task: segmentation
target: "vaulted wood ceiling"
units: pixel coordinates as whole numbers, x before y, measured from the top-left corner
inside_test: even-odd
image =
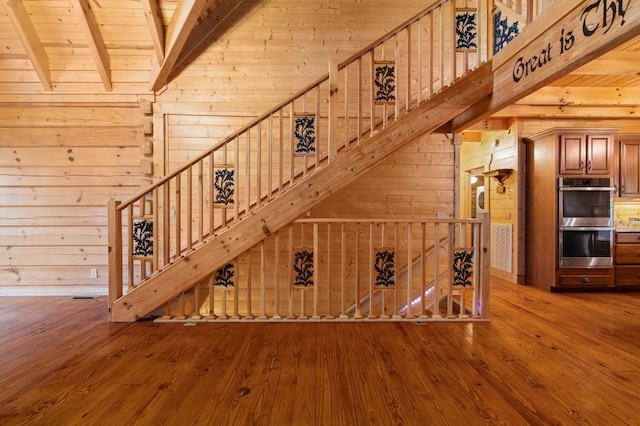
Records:
[[[0,92],[16,90],[10,84],[19,82],[24,91],[37,91],[36,82],[41,90],[50,91],[70,83],[82,90],[91,90],[91,84],[99,79],[105,91],[141,91],[156,90],[167,82],[174,67],[221,23],[242,0],[70,0],[2,0],[0,14]],[[148,87],[142,87],[138,84],[126,89],[124,83],[135,83],[148,80]],[[86,71],[95,71],[95,79],[80,77],[86,75]],[[113,87],[122,82],[122,87]]]
[[[243,0],[0,0],[0,93],[37,93],[48,92],[67,93],[78,92],[143,93],[157,91],[170,80],[172,71],[227,18]],[[630,41],[496,114],[500,116],[528,116],[543,117],[563,115],[589,116],[596,113],[611,117],[629,118],[640,114],[637,106],[640,93],[640,35]]]

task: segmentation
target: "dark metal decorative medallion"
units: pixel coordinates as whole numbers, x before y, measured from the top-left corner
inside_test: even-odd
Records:
[[[473,248],[463,248],[454,250],[453,273],[454,273],[453,280],[453,286],[460,286],[464,287],[472,285],[472,277],[474,272],[473,263]]]
[[[215,272],[215,277],[214,286],[234,287],[235,284],[233,280],[234,276],[234,263],[228,263],[222,267]]]
[[[502,12],[498,11],[494,16],[494,40],[493,53],[496,54],[502,49],[519,34],[518,22],[515,22],[509,26],[507,16],[502,20]]]
[[[395,62],[383,62],[376,62],[374,69],[375,101],[379,103],[390,103],[395,102],[396,98],[395,93],[396,86],[395,67]]]
[[[296,139],[295,154],[297,156],[301,156],[314,155],[316,151],[315,144],[316,137],[315,128],[315,116],[306,114],[295,118],[295,124],[294,135]]]
[[[221,169],[215,170],[214,181],[214,185],[215,195],[214,204],[221,205],[229,205],[234,204],[234,193],[235,187],[234,170],[232,169],[225,168]]]
[[[133,255],[147,257],[153,255],[153,221],[143,220],[135,220],[133,228]]]
[[[314,260],[313,258],[314,254],[312,250],[308,249],[300,249],[294,252],[294,258],[293,267],[295,274],[293,285],[299,287],[310,287],[314,285],[313,278],[314,273],[313,268]]]
[[[474,10],[456,11],[456,49],[461,50],[476,50],[478,46],[477,45],[477,11]]]
[[[376,273],[375,280],[375,286],[380,287],[395,287],[395,251],[387,248],[381,248],[375,251],[375,258],[374,269]]]

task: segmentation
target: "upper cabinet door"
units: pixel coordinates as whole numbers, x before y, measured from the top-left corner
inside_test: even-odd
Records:
[[[586,173],[586,159],[587,155],[586,146],[586,139],[585,135],[560,135],[560,174],[567,175],[581,175]]]
[[[586,173],[589,174],[610,174],[611,169],[612,138],[608,135],[587,135],[587,150]]]
[[[620,165],[619,169],[620,173],[620,195],[623,197],[640,197],[640,140],[625,141],[624,140],[620,142]]]
[[[611,163],[612,159],[612,139],[611,135],[593,134],[568,134],[560,136],[560,175],[610,175],[612,171]]]

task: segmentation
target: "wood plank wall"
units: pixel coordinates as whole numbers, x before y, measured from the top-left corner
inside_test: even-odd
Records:
[[[0,105],[0,294],[105,294],[107,269],[107,213],[106,206],[109,198],[124,199],[148,183],[141,172],[140,163],[142,158],[141,147],[144,140],[140,124],[142,114],[138,103],[117,105],[95,104],[86,106],[78,104],[56,105]],[[98,277],[91,280],[89,271],[93,268],[97,269]]]

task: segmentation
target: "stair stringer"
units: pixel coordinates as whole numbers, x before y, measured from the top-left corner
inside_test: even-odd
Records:
[[[341,153],[332,161],[278,196],[248,216],[219,231],[203,244],[158,272],[142,284],[116,300],[110,308],[112,322],[133,322],[143,317],[192,286],[284,226],[297,219],[309,210],[327,200],[380,164],[387,158],[422,135],[432,132],[492,92],[493,82],[492,63],[488,62],[453,83],[396,121],[389,124],[347,151]]]

